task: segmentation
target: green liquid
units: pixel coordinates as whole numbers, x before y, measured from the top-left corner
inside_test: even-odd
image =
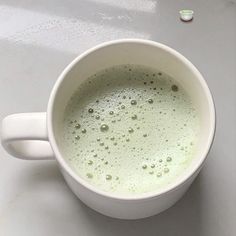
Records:
[[[105,191],[121,194],[132,195],[158,190],[173,182],[188,166],[194,156],[199,129],[199,119],[195,108],[187,92],[170,77],[163,73],[144,66],[124,65],[113,67],[100,72],[87,79],[72,96],[66,108],[64,120],[64,150],[66,158],[77,174],[92,184]]]

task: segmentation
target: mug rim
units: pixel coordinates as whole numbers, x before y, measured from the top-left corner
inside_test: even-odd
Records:
[[[189,180],[202,166],[207,157],[212,145],[214,139],[216,127],[216,115],[214,101],[210,90],[206,82],[201,74],[197,69],[188,59],[178,52],[170,47],[163,44],[154,41],[142,39],[134,39],[130,38],[128,39],[122,39],[114,40],[102,43],[95,46],[89,49],[77,56],[74,60],[69,63],[59,76],[54,85],[50,95],[47,110],[47,120],[48,138],[55,155],[55,158],[68,174],[77,182],[89,190],[97,194],[101,195],[105,197],[112,198],[118,200],[142,200],[159,197],[160,196],[175,190],[181,186]],[[62,82],[73,67],[83,58],[89,54],[101,48],[122,43],[138,43],[156,47],[160,48],[165,51],[177,57],[183,63],[190,68],[191,72],[195,74],[202,86],[207,98],[209,106],[210,114],[212,114],[210,122],[211,126],[208,136],[207,145],[202,155],[201,154],[200,160],[192,169],[181,178],[177,181],[170,185],[162,188],[158,190],[154,190],[149,192],[132,195],[121,195],[114,193],[104,191],[95,186],[91,184],[75,173],[69,165],[65,160],[59,150],[54,136],[52,125],[52,120],[53,106],[56,101],[55,99],[58,89]]]

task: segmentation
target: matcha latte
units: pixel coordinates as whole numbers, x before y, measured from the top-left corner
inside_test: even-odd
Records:
[[[172,183],[188,166],[193,158],[198,140],[199,124],[199,117],[189,95],[175,80],[166,74],[148,67],[133,65],[121,65],[109,68],[91,76],[81,84],[68,102],[64,115],[63,139],[65,156],[69,163],[79,176],[98,188],[107,192],[128,195],[133,195],[158,190]]]

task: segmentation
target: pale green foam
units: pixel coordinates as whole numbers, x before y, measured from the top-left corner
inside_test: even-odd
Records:
[[[187,93],[174,80],[164,73],[143,66],[125,65],[110,68],[94,75],[81,85],[68,103],[65,113],[64,122],[64,152],[70,164],[79,176],[103,190],[116,193],[132,195],[156,190],[168,185],[187,168],[193,157],[199,129],[199,122],[197,113]]]

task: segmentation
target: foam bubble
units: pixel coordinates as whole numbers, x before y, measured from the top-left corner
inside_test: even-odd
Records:
[[[107,124],[102,124],[100,128],[101,131],[104,132],[108,131],[109,127]]]
[[[78,129],[82,126],[80,124],[76,124],[75,127],[77,129]]]
[[[91,108],[89,108],[88,111],[89,113],[93,113],[95,111]]]

